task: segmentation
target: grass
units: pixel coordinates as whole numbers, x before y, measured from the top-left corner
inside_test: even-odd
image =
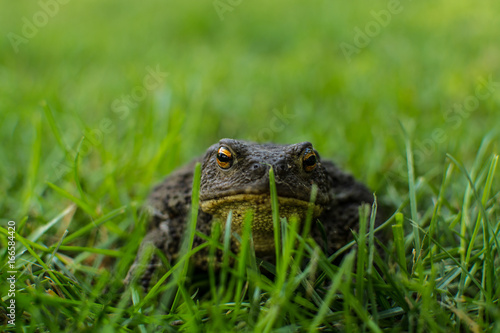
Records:
[[[498,4],[438,1],[431,7],[421,2],[401,2],[402,9],[348,62],[340,48],[341,43],[354,43],[356,26],[363,31],[377,13],[388,8],[385,0],[356,5],[340,2],[242,2],[220,17],[211,2],[163,2],[150,0],[140,3],[90,1],[65,3],[15,51],[7,34],[23,35],[24,24],[43,9],[38,2],[10,2],[0,14],[0,31],[4,31],[0,56],[0,189],[4,194],[0,199],[0,330],[9,332],[4,314],[9,302],[9,238],[8,221],[15,221],[16,330],[24,332],[93,331],[216,331],[479,332],[500,331],[499,189],[498,162],[500,51],[497,40],[500,22],[494,17]],[[213,255],[218,249],[228,254],[221,270],[210,269],[206,278],[192,276],[187,258],[200,248],[188,248],[179,263],[167,263],[162,280],[146,293],[136,286],[126,287],[122,283],[146,231],[147,218],[141,208],[153,184],[222,137],[291,143],[310,140],[323,158],[333,159],[369,185],[377,194],[378,208],[388,206],[394,214],[378,233],[373,234],[373,220],[365,213],[355,242],[328,259],[305,235],[297,233],[297,221],[281,221],[275,216],[278,265],[263,265],[270,273],[262,274],[253,255],[247,220],[240,253],[229,254],[229,235],[217,226],[205,245]],[[157,85],[149,79],[156,70]]]

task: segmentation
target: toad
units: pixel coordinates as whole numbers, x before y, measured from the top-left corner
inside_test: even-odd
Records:
[[[160,249],[171,262],[177,259],[191,208],[191,196],[195,163],[201,162],[200,204],[196,229],[203,234],[210,235],[213,221],[217,220],[225,222],[230,211],[232,211],[231,230],[241,235],[246,212],[253,210],[252,234],[256,256],[262,258],[274,258],[274,237],[269,180],[269,170],[273,167],[278,198],[280,216],[289,218],[295,216],[304,221],[310,200],[313,184],[317,185],[317,193],[313,208],[313,221],[309,235],[330,255],[352,240],[352,230],[356,229],[359,222],[359,206],[364,203],[372,204],[373,200],[372,192],[364,185],[330,161],[321,159],[318,153],[309,142],[286,145],[268,143],[261,144],[231,139],[223,139],[209,147],[204,156],[173,172],[161,183],[154,188],[149,198],[152,214],[150,229],[142,243],[135,261],[125,281],[129,282],[144,255],[144,249],[148,243]],[[157,256],[153,256],[140,278],[140,283],[147,288],[152,275],[161,262]],[[199,251],[191,258],[195,266],[205,269],[208,264],[207,251]],[[193,247],[203,243],[202,238],[195,236]]]

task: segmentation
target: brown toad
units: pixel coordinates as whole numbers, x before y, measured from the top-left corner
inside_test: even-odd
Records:
[[[143,241],[135,261],[127,277],[127,282],[143,256],[143,250],[146,244],[152,244],[161,250],[169,260],[176,260],[190,210],[194,166],[196,162],[202,162],[200,196],[200,207],[197,223],[197,230],[206,235],[210,234],[213,220],[225,221],[229,213],[232,209],[232,230],[239,233],[247,210],[252,209],[254,213],[252,232],[256,255],[262,258],[272,258],[275,252],[272,217],[270,200],[269,169],[273,167],[279,203],[279,212],[282,217],[297,216],[303,220],[310,200],[312,184],[316,184],[318,188],[314,209],[314,219],[310,234],[330,255],[352,239],[351,229],[356,229],[359,219],[358,210],[361,203],[373,203],[372,193],[362,184],[358,182],[350,175],[340,170],[330,161],[321,160],[311,143],[307,142],[290,145],[260,144],[230,139],[223,139],[208,148],[204,156],[175,171],[153,190],[149,199],[152,210],[152,219],[149,232]],[[161,262],[154,256],[141,277],[141,284],[147,287],[152,274]],[[192,258],[196,266],[205,268],[208,261],[206,252],[200,251]],[[201,238],[195,237],[194,247],[204,242]],[[322,223],[326,236],[326,240],[319,227],[317,221]]]

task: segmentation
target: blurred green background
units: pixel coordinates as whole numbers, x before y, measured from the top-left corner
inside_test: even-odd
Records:
[[[0,16],[0,30],[4,36],[0,42],[0,156],[0,191],[4,193],[0,208],[3,218],[16,219],[29,215],[41,222],[50,218],[67,206],[67,200],[57,194],[47,185],[47,181],[77,195],[76,177],[96,212],[143,199],[152,185],[175,167],[187,162],[223,137],[287,143],[311,140],[324,158],[332,158],[397,205],[398,193],[406,190],[405,147],[400,121],[414,139],[417,174],[440,175],[447,151],[469,166],[483,138],[489,133],[497,134],[500,127],[500,21],[498,17],[500,3],[493,1],[304,1],[119,1],[41,1],[4,2]],[[169,74],[152,89],[143,89],[151,68]],[[78,178],[73,173],[75,154],[84,135],[88,138],[80,144]],[[482,80],[490,81],[490,96],[478,100],[476,92],[487,93]],[[356,53],[346,57],[345,46],[356,47]],[[128,103],[123,99],[132,94],[137,98]],[[469,108],[460,111],[465,102]]]

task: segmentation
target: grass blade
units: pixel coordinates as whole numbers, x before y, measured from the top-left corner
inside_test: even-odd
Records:
[[[401,127],[403,131],[405,137],[406,149],[408,176],[409,192],[411,212],[411,217],[414,224],[413,227],[413,236],[416,253],[417,260],[419,260],[421,248],[420,239],[420,233],[418,225],[418,216],[417,201],[415,185],[415,180],[414,161],[413,156],[412,143],[408,134],[401,122],[400,123]]]
[[[64,197],[70,200],[92,217],[96,214],[95,213],[93,209],[84,201],[76,197],[67,191],[50,182],[46,182],[49,186],[59,194]]]
[[[274,235],[275,253],[276,259],[276,267],[280,267],[281,253],[280,255],[281,249],[281,233],[279,212],[279,208],[277,192],[275,181],[274,169],[270,165],[269,172],[270,193],[271,199],[272,215]]]
[[[402,214],[398,213],[395,218],[396,220],[396,224],[392,226],[393,235],[394,239],[394,245],[396,250],[396,254],[397,260],[401,270],[405,273],[408,274],[407,270],[405,250],[403,224],[404,218]]]

